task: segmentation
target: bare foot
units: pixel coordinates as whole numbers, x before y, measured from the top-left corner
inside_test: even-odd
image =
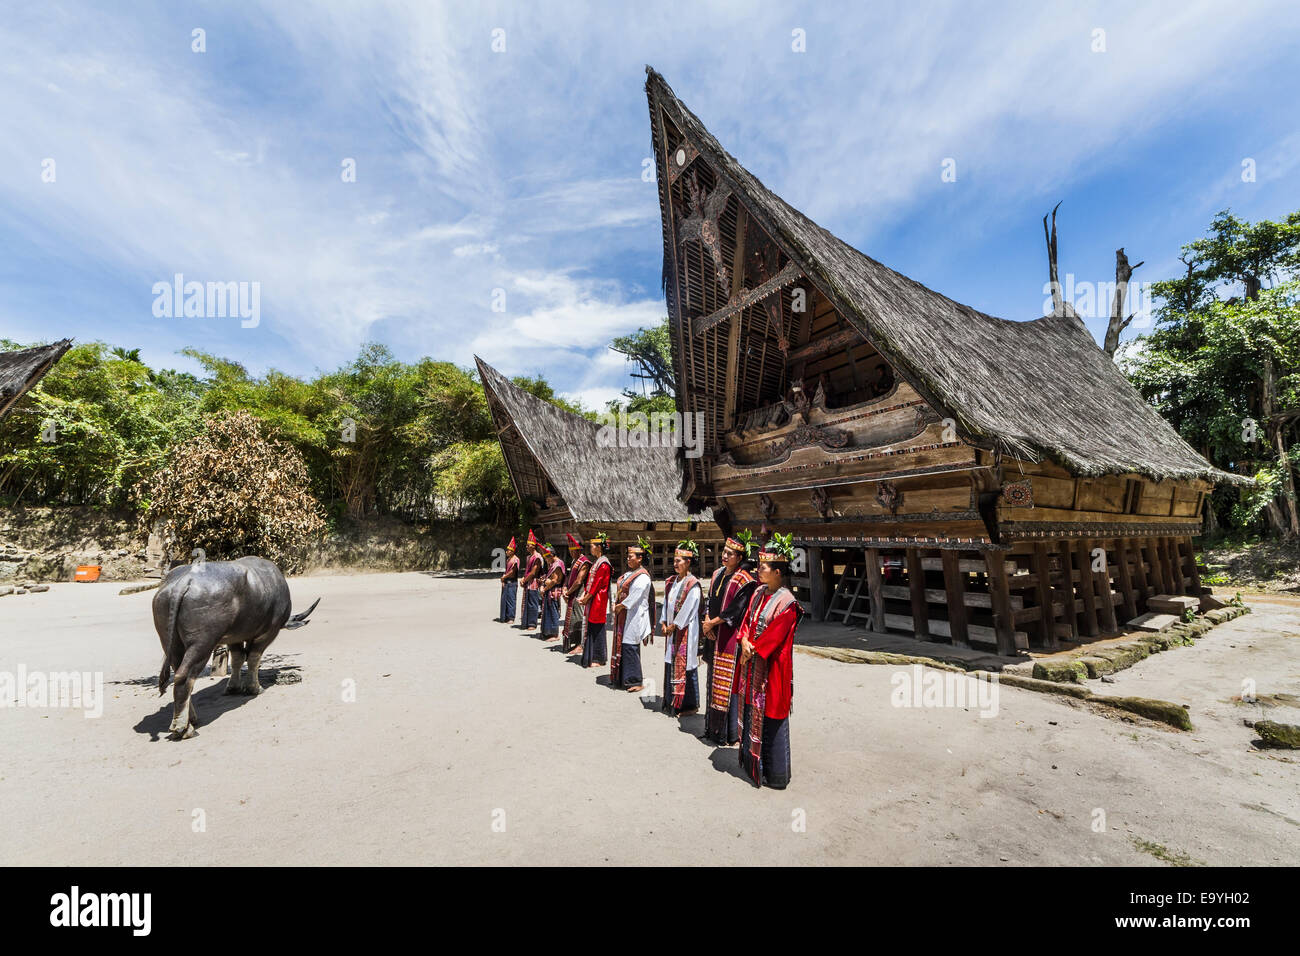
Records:
[[[636,685],[625,689],[630,693],[638,692],[643,690],[643,685]]]

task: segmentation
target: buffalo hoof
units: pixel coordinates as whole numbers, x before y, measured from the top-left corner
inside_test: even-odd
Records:
[[[245,687],[242,692],[250,696],[257,696],[262,692],[263,688],[256,682]]]
[[[236,695],[244,693],[241,685],[232,678],[227,681],[227,684],[223,694],[227,695]]]

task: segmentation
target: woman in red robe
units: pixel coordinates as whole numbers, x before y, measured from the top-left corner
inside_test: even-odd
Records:
[[[793,554],[792,535],[773,535],[772,539],[759,553],[758,576],[762,586],[753,594],[740,628],[740,659],[737,675],[737,693],[741,709],[740,763],[757,785],[784,789],[792,778],[788,719],[792,706],[793,682],[793,640],[804,611],[784,584]]]

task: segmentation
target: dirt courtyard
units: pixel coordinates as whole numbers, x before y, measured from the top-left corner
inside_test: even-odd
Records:
[[[1095,691],[1156,697],[1188,704],[1196,730],[1185,734],[1137,719],[1102,716],[1064,698],[1001,686],[995,708],[895,706],[905,668],[843,663],[797,653],[792,731],[793,784],[786,790],[756,789],[740,774],[736,752],[701,741],[703,717],[668,718],[656,700],[609,689],[602,670],[583,670],[552,646],[494,621],[498,585],[492,579],[405,573],[294,578],[291,583],[296,611],[322,597],[308,628],[282,632],[263,662],[259,698],[223,697],[224,678],[201,677],[196,686],[199,736],[169,741],[170,699],[155,690],[161,652],[149,612],[153,591],[119,597],[117,584],[54,584],[49,592],[0,598],[0,673],[103,672],[103,715],[0,702],[0,863],[11,864],[847,864],[1165,864],[1294,865],[1300,862],[1300,752],[1255,749],[1243,718],[1300,722],[1300,709],[1265,695],[1300,695],[1300,608],[1264,603],[1198,642],[1145,660]],[[642,655],[647,677],[662,678],[661,642]],[[1254,680],[1261,704],[1237,703],[1244,679]]]

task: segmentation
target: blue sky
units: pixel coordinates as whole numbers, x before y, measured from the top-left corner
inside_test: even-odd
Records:
[[[1061,268],[1080,282],[1113,281],[1115,248],[1123,245],[1148,282],[1178,272],[1178,253],[1224,206],[1249,219],[1278,218],[1300,207],[1300,15],[1291,3],[1014,4],[934,3],[307,3],[273,0],[265,3],[41,3],[10,9],[0,33],[0,240],[0,336],[29,342],[68,336],[139,348],[150,365],[196,368],[176,351],[190,345],[245,363],[304,375],[348,361],[365,339],[384,341],[403,359],[429,355],[468,365],[476,352],[508,374],[544,374],[562,391],[596,406],[629,382],[623,359],[604,348],[609,339],[661,318],[661,239],[655,186],[640,177],[650,146],[643,66],[652,63],[733,154],[779,195],[864,252],[957,300],[1008,319],[1040,316],[1046,267],[1040,218],[1060,200]],[[260,282],[261,323],[248,329],[235,318],[155,318],[153,284],[181,272],[190,280]],[[356,160],[356,182],[341,180],[344,159]],[[505,289],[505,312],[492,311],[493,289]],[[193,29],[202,28],[207,52],[193,52]],[[1255,182],[1241,181],[1244,159],[1254,160]],[[55,181],[41,181],[44,160],[54,159]],[[793,51],[793,30],[803,30],[806,52]],[[940,177],[947,158],[955,161],[956,181]],[[494,30],[504,30],[504,52],[493,51]]]

